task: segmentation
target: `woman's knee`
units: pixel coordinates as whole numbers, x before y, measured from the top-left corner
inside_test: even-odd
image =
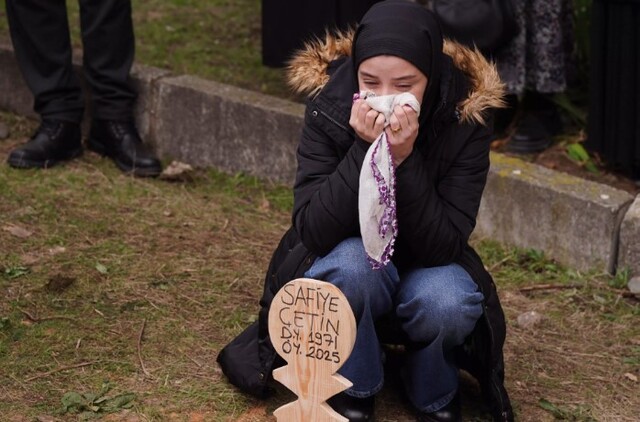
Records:
[[[374,306],[385,306],[383,297],[388,297],[388,308],[391,304],[389,286],[397,281],[397,273],[394,267],[380,270],[373,270],[369,262],[361,238],[350,238],[341,242],[327,255],[317,259],[305,276],[329,282],[337,286],[347,298],[354,312],[357,316],[366,305],[375,302]],[[396,281],[393,280],[395,274]]]
[[[400,300],[397,306],[398,315],[405,323],[405,327],[412,341],[432,341],[440,335],[446,343],[461,343],[464,339],[473,329],[477,320],[482,315],[482,294],[478,292],[475,284],[464,270],[456,266],[450,266],[430,269],[422,274],[423,279],[408,288],[398,295]]]

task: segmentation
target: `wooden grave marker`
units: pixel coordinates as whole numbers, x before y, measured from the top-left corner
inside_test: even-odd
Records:
[[[273,371],[273,377],[296,394],[298,399],[275,410],[274,414],[279,422],[348,422],[348,419],[335,412],[325,401],[332,396],[350,387],[352,383],[336,372],[344,363],[352,351],[356,335],[356,324],[354,316],[347,299],[337,287],[327,282],[304,278],[289,281],[275,296],[270,307],[268,325],[271,341],[276,351],[288,364]]]

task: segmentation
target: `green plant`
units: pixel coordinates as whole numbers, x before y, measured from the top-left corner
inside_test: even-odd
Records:
[[[25,275],[29,273],[29,269],[27,267],[19,266],[15,266],[13,267],[9,267],[4,269],[4,276],[9,279],[13,279],[18,278]]]
[[[7,329],[8,330],[11,326],[11,322],[9,318],[7,317],[1,317],[0,320],[0,331]]]
[[[556,420],[580,421],[589,422],[595,422],[596,420],[590,414],[590,410],[582,406],[578,406],[573,409],[568,409],[562,406],[558,406],[546,399],[540,398],[538,403],[541,408],[551,413]]]
[[[555,104],[565,111],[565,112],[578,127],[584,128],[587,124],[586,99],[578,100],[575,94],[569,94],[565,92],[554,95],[553,100]],[[578,104],[582,104],[584,106],[579,106]]]
[[[600,173],[595,163],[581,143],[575,142],[567,144],[566,149],[569,158],[576,163],[590,172],[596,174]]]
[[[625,267],[626,268],[619,269],[613,277],[607,282],[610,287],[622,289],[626,287],[630,279],[631,273],[629,268]]]
[[[125,393],[110,397],[106,395],[111,389],[111,384],[106,380],[102,385],[101,390],[97,393],[90,392],[81,394],[76,392],[67,392],[62,399],[62,408],[61,413],[79,413],[82,419],[90,419],[101,416],[101,414],[114,413],[124,409],[130,409],[133,405],[133,401],[136,395],[132,393]]]

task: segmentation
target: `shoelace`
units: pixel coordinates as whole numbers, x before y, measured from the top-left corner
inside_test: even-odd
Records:
[[[39,133],[43,132],[51,137],[55,137],[59,134],[62,124],[61,122],[47,120],[43,120],[35,133],[32,138],[35,138]]]
[[[138,134],[136,124],[132,121],[110,121],[109,124],[111,128],[118,137],[122,137],[128,133],[133,135]],[[132,136],[138,141],[139,136]]]

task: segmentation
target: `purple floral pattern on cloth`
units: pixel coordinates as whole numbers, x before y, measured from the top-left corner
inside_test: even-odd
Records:
[[[378,190],[380,196],[379,203],[384,209],[381,219],[379,220],[378,233],[381,238],[386,239],[388,234],[390,236],[381,257],[379,261],[369,256],[369,259],[374,269],[380,269],[388,264],[392,255],[397,232],[396,204],[395,197],[395,168],[392,158],[389,162],[389,180],[386,180],[382,174],[376,162],[376,158],[379,152],[379,148],[381,144],[386,146],[391,157],[390,149],[387,137],[383,132],[379,143],[375,147],[371,157],[370,164],[371,168]]]
[[[366,252],[373,269],[380,269],[388,264],[394,251],[394,246],[398,231],[396,208],[396,183],[395,166],[386,132],[383,131],[368,149],[361,170],[359,196],[359,216],[361,235]],[[368,93],[354,94],[354,101],[360,98],[364,99],[372,108],[385,116],[385,128],[389,123],[393,108],[397,105],[409,105],[419,114],[420,105],[415,97],[409,93],[377,97]]]

